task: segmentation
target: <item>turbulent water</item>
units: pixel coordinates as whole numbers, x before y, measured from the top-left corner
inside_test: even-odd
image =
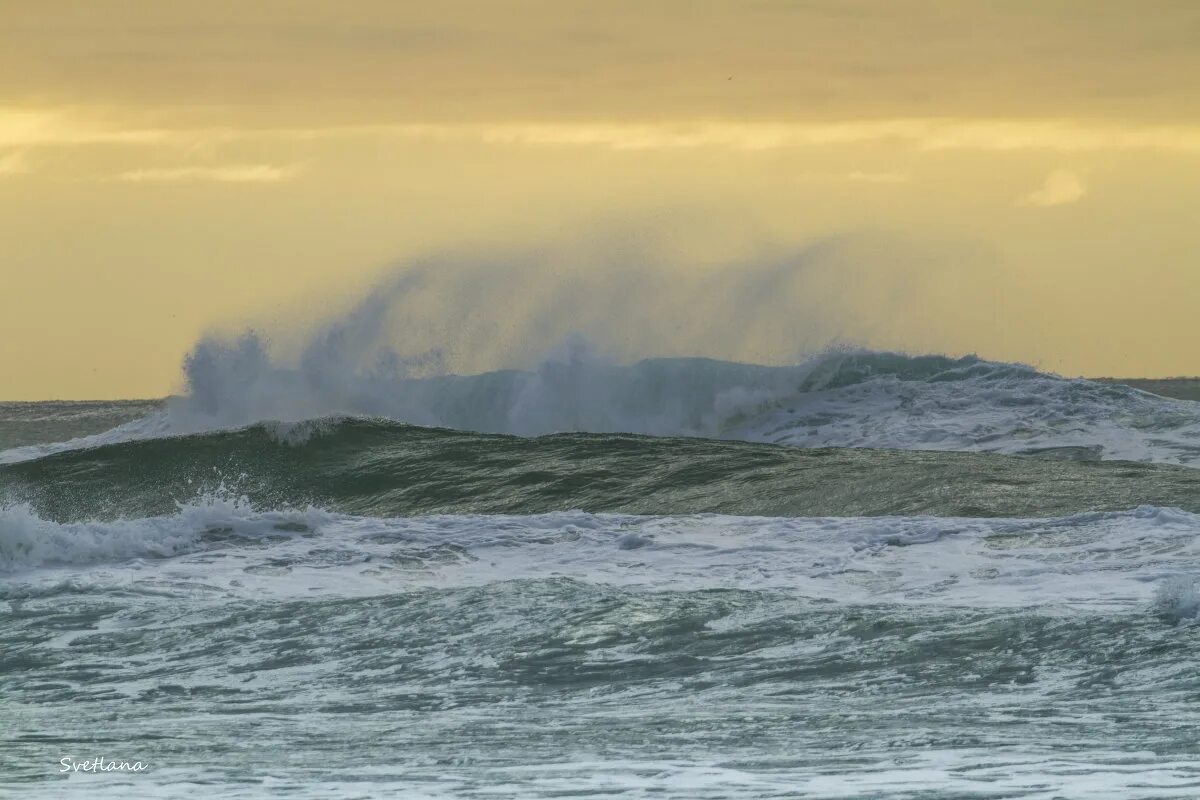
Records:
[[[1073,380],[983,360],[839,352],[790,368],[666,358],[620,367],[571,350],[531,370],[427,378],[379,368],[336,373],[318,358],[280,367],[252,337],[231,345],[204,344],[188,362],[188,391],[163,402],[0,404],[0,795],[18,797],[277,797],[1076,798],[1200,797],[1197,557],[1200,546],[1200,405],[1116,384]],[[62,765],[96,760],[142,762],[145,770],[96,772]]]

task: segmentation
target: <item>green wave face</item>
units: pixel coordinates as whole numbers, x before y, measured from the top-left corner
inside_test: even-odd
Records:
[[[30,503],[43,515],[63,521],[90,518],[140,517],[173,512],[177,504],[210,492],[243,496],[259,507],[319,505],[337,511],[376,517],[440,513],[538,513],[569,509],[647,514],[715,513],[769,516],[933,515],[938,516],[1057,516],[1087,510],[1122,510],[1145,504],[1200,510],[1200,471],[1164,465],[1086,460],[1087,454],[1066,449],[1032,457],[946,452],[851,449],[804,449],[742,442],[604,434],[568,434],[529,438],[428,429],[381,421],[345,419],[287,427],[258,425],[234,431],[120,443],[0,466],[0,499]]]

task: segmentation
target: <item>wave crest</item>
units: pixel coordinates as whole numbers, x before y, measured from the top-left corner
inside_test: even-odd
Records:
[[[1200,465],[1200,404],[1154,396],[1130,387],[1046,374],[1024,365],[986,361],[975,356],[909,355],[861,350],[831,351],[796,365],[770,366],[695,358],[656,358],[622,365],[600,355],[583,340],[573,339],[529,370],[504,370],[472,375],[427,375],[409,362],[383,354],[364,364],[349,336],[321,336],[295,362],[272,357],[263,338],[251,332],[234,341],[204,340],[186,361],[187,390],[158,411],[100,434],[47,445],[29,445],[0,452],[0,464],[33,459],[55,452],[134,440],[236,429],[266,422],[282,440],[302,442],[325,420],[351,417],[382,419],[425,427],[528,436],[575,432],[718,438],[806,447],[855,447],[992,452],[1076,459],[1101,458]]]
[[[262,340],[250,333],[236,342],[203,342],[188,362],[189,391],[167,405],[166,426],[175,433],[238,427],[265,420],[289,422],[329,416],[380,417],[417,425],[530,436],[564,432],[623,433],[724,438],[802,446],[877,447],[1022,453],[1053,450],[1095,454],[1103,457],[1185,464],[1200,463],[1200,408],[1193,403],[1157,397],[1134,389],[1047,374],[1024,365],[992,362],[975,357],[917,356],[861,350],[832,351],[792,366],[768,366],[694,358],[658,358],[623,366],[605,358],[581,340],[570,341],[531,370],[506,370],[474,375],[415,376],[406,363],[384,357],[357,369],[342,337],[323,338],[291,366],[271,359]]]

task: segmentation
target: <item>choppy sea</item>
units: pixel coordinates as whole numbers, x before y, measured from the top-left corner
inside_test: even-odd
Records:
[[[1200,404],[1116,383],[1072,379],[979,359],[842,351],[787,368],[694,359],[656,359],[623,366],[563,358],[524,372],[327,382],[267,363],[252,340],[193,356],[187,393],[164,401],[0,403],[0,795],[7,797],[438,798],[1080,798],[1200,798]],[[144,768],[96,771],[96,760]]]

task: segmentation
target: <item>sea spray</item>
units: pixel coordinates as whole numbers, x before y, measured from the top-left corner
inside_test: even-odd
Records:
[[[1152,607],[1155,613],[1164,620],[1173,624],[1194,620],[1200,612],[1200,589],[1197,585],[1195,577],[1188,575],[1177,575],[1161,581],[1155,591]]]

